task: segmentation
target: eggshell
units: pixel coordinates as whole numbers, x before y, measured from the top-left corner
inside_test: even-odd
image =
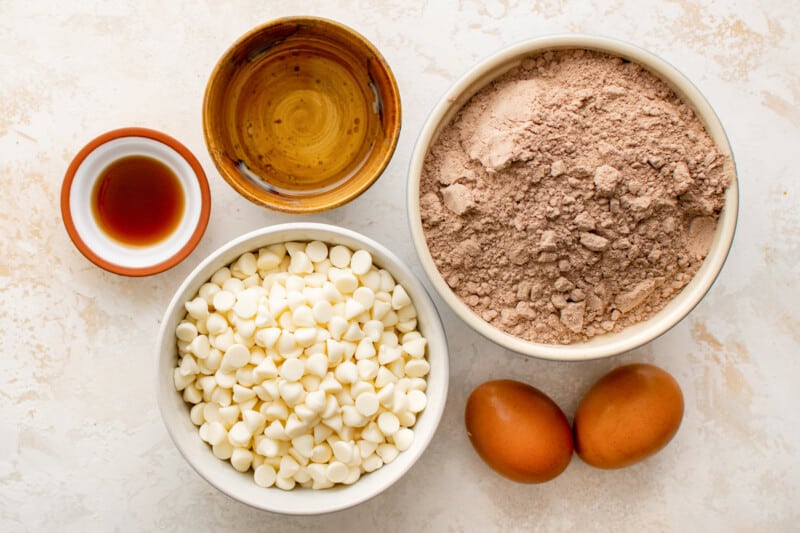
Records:
[[[661,450],[675,435],[680,425],[684,410],[683,394],[676,380],[664,370],[649,364],[632,364],[617,368],[604,376],[590,388],[578,406],[573,423],[576,453],[587,463],[598,468],[613,469],[632,465]]]
[[[467,401],[465,412],[465,421],[468,435],[479,456],[492,468],[503,476],[521,483],[541,483],[557,477],[567,466],[573,453],[573,443],[569,423],[561,409],[544,393],[526,384],[510,380],[497,380],[484,383],[473,391]]]

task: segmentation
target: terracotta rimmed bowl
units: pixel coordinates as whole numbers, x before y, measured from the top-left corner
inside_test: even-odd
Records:
[[[434,436],[445,407],[449,380],[447,339],[435,305],[422,284],[402,261],[386,247],[354,231],[326,224],[299,222],[271,226],[248,233],[225,244],[205,258],[185,279],[175,293],[164,314],[156,344],[156,388],[158,403],[164,423],[174,443],[187,462],[209,483],[236,500],[259,509],[287,514],[308,515],[331,512],[351,507],[378,495],[400,479],[419,459]],[[427,377],[427,404],[413,427],[415,436],[412,446],[399,454],[395,460],[362,477],[352,485],[341,485],[328,489],[316,490],[299,487],[287,492],[275,487],[263,488],[254,483],[252,471],[242,473],[235,470],[229,462],[218,459],[198,434],[198,428],[190,421],[190,408],[175,388],[173,374],[179,358],[174,330],[185,315],[184,303],[194,297],[198,290],[220,268],[229,264],[244,253],[277,243],[314,240],[370,251],[374,264],[387,270],[407,291],[417,311],[418,329],[428,340],[428,359],[431,369]]]
[[[569,361],[587,360],[610,356],[632,350],[653,340],[682,320],[700,301],[708,291],[720,272],[731,246],[735,231],[738,209],[738,186],[731,148],[721,123],[710,105],[697,88],[673,66],[651,53],[627,43],[607,38],[585,35],[557,35],[528,40],[508,47],[488,57],[468,72],[449,89],[432,111],[419,136],[410,162],[407,203],[413,241],[425,271],[436,290],[453,311],[475,330],[504,348],[526,355],[546,359]],[[686,103],[693,109],[715,142],[720,153],[730,159],[731,182],[726,191],[725,202],[710,249],[702,265],[691,281],[659,312],[650,319],[628,327],[620,331],[597,336],[588,341],[566,345],[536,343],[513,336],[486,322],[452,291],[438,270],[428,247],[423,230],[419,198],[421,174],[426,156],[439,134],[450,122],[469,99],[482,88],[529,57],[547,50],[586,49],[614,55],[640,64],[667,84]]]
[[[204,134],[211,158],[222,176],[235,190],[252,202],[275,210],[292,213],[311,213],[335,208],[359,196],[381,175],[394,153],[401,126],[401,111],[399,91],[391,69],[379,52],[369,41],[348,27],[326,19],[307,17],[290,17],[275,20],[250,31],[233,44],[218,61],[207,84],[203,110]]]
[[[95,138],[79,151],[69,166],[62,184],[60,204],[63,222],[70,238],[81,253],[94,264],[110,272],[127,276],[147,276],[162,272],[178,264],[193,251],[204,233],[210,216],[210,192],[204,171],[195,156],[179,141],[161,132],[145,128],[131,127],[110,131]],[[157,241],[146,245],[131,245],[114,238],[105,231],[93,212],[93,195],[98,181],[109,166],[120,160],[132,156],[143,156],[156,161],[167,167],[178,181],[183,200],[182,212],[174,228]]]

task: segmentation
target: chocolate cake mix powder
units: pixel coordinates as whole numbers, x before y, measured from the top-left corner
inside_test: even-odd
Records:
[[[471,97],[429,150],[421,178],[420,200],[423,226],[429,249],[448,286],[478,315],[501,330],[530,341],[568,344],[624,328],[653,316],[691,280],[709,250],[729,179],[730,160],[720,154],[690,107],[656,77],[637,64],[597,52],[572,50],[544,53],[527,60]]]

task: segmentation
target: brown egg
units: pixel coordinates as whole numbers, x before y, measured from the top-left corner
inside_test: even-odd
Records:
[[[473,391],[467,401],[465,412],[465,421],[468,435],[476,451],[489,466],[505,477],[521,483],[540,483],[555,478],[567,467],[573,452],[572,435],[567,418],[557,405],[542,392],[526,384],[510,380],[498,380],[484,383]]]
[[[676,433],[682,420],[684,405],[681,389],[675,379],[665,371],[650,364],[630,364],[616,369],[607,374],[591,387],[579,404],[573,421],[576,453],[587,463],[598,468],[611,469],[625,467],[640,461],[662,449]]]

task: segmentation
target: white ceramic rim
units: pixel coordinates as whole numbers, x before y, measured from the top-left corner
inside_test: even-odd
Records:
[[[202,195],[198,180],[193,169],[183,156],[171,147],[157,140],[138,136],[117,137],[98,146],[87,155],[77,168],[69,191],[69,207],[76,232],[89,249],[108,262],[124,268],[141,269],[167,261],[185,246],[193,235],[201,219]],[[136,155],[149,157],[167,165],[179,180],[184,197],[184,212],[178,226],[165,239],[150,246],[130,246],[113,239],[100,228],[92,213],[92,193],[105,168],[121,158]]]
[[[568,361],[590,360],[624,353],[650,342],[667,331],[685,317],[700,301],[709,290],[722,268],[733,241],[738,213],[738,188],[735,164],[730,144],[719,119],[701,92],[673,66],[657,56],[634,45],[610,38],[583,34],[562,34],[525,40],[510,46],[486,58],[455,82],[433,109],[422,129],[415,146],[410,160],[407,201],[412,238],[425,272],[438,293],[455,313],[476,331],[504,348],[529,356],[545,359]],[[420,176],[429,147],[462,106],[482,87],[517,65],[526,57],[549,50],[584,49],[609,53],[640,64],[665,82],[694,110],[717,145],[720,152],[729,157],[732,180],[726,192],[726,199],[708,255],[690,283],[658,313],[650,319],[627,328],[620,332],[602,335],[585,342],[568,345],[552,345],[527,341],[504,332],[486,322],[469,308],[449,287],[437,268],[427,246],[421,222],[419,199]]]
[[[399,258],[379,243],[354,231],[325,224],[300,222],[278,225],[253,231],[231,241],[214,251],[193,270],[177,290],[165,312],[157,338],[156,385],[159,408],[168,433],[180,452],[197,473],[212,485],[232,498],[259,509],[286,514],[307,515],[327,513],[357,505],[381,493],[402,477],[417,461],[433,438],[445,408],[449,377],[449,366],[446,336],[435,305],[422,284]],[[177,361],[177,348],[174,336],[175,328],[184,314],[183,303],[195,295],[199,288],[218,269],[228,264],[241,254],[269,244],[294,240],[299,241],[317,240],[369,250],[375,263],[389,271],[407,290],[418,312],[418,328],[428,340],[428,359],[432,367],[428,376],[427,407],[418,418],[414,428],[415,438],[412,446],[391,463],[372,473],[363,475],[355,484],[318,491],[299,488],[289,491],[274,488],[261,488],[254,483],[252,473],[238,473],[228,462],[217,459],[208,445],[201,440],[189,417],[189,408],[173,385],[173,370]]]

